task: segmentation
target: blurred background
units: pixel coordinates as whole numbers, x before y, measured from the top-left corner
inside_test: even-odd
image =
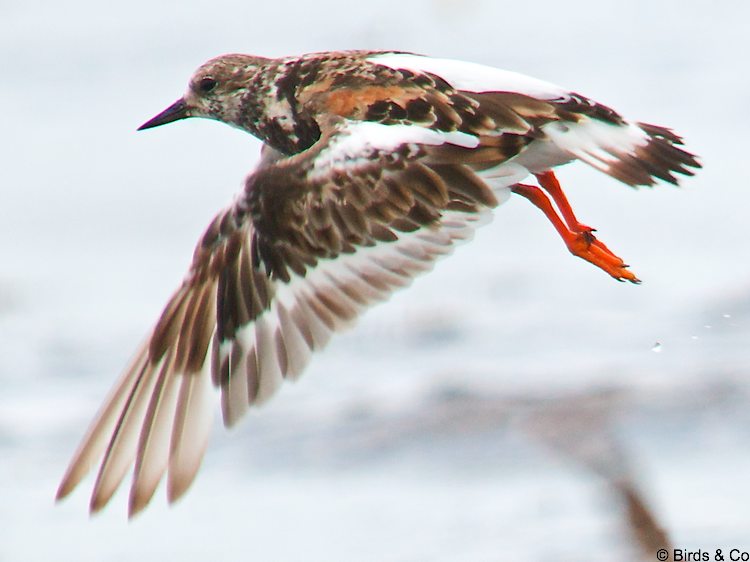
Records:
[[[110,560],[419,561],[428,560],[601,561],[654,560],[656,547],[750,549],[750,410],[750,269],[746,156],[750,83],[747,73],[749,7],[738,2],[651,1],[505,2],[470,0],[267,2],[218,0],[182,3],[0,0],[0,100],[3,106],[0,175],[0,560]],[[259,143],[247,135],[214,122],[191,120],[139,134],[134,129],[180,96],[192,71],[207,58],[230,51],[276,56],[348,48],[400,49],[500,66],[561,84],[612,106],[629,117],[675,128],[706,167],[683,187],[631,190],[579,163],[558,173],[579,216],[645,281],[640,287],[617,283],[592,266],[570,255],[539,210],[514,197],[476,237],[411,287],[372,311],[315,358],[305,376],[228,433],[217,424],[201,474],[185,499],[170,509],[161,490],[147,511],[128,524],[124,492],[101,515],[89,520],[86,511],[92,478],[58,507],[52,499],[67,462],[104,395],[184,274],[197,239],[214,214],[229,202],[258,157]]]

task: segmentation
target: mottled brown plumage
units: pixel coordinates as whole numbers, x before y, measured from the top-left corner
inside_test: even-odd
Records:
[[[486,67],[395,52],[347,51],[277,59],[229,54],[209,61],[195,72],[183,97],[140,128],[148,128],[191,116],[215,119],[251,133],[265,142],[261,160],[236,201],[213,220],[198,244],[188,274],[91,425],[60,486],[58,499],[70,493],[94,463],[100,466],[90,505],[93,512],[107,504],[131,465],[135,465],[129,508],[131,515],[146,507],[165,471],[170,501],[182,495],[195,477],[207,443],[211,417],[211,386],[220,387],[224,424],[233,425],[249,407],[271,398],[283,380],[299,377],[314,350],[322,349],[333,333],[349,325],[364,310],[424,272],[489,217],[490,211],[511,193],[522,194],[543,209],[572,251],[620,280],[638,281],[625,265],[576,218],[550,169],[578,158],[629,185],[650,185],[657,178],[676,184],[675,174],[691,175],[698,162],[679,146],[682,140],[666,128],[630,122],[606,106],[542,81]],[[542,189],[519,182],[531,173],[538,178]]]

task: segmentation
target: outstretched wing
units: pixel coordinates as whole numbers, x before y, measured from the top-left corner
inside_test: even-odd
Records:
[[[294,379],[303,371],[312,352],[323,347],[333,333],[354,320],[361,312],[431,268],[437,258],[450,252],[456,243],[467,239],[498,202],[491,188],[461,161],[465,151],[478,145],[477,137],[460,132],[446,133],[418,127],[380,125],[339,120],[324,126],[321,140],[303,153],[286,159],[268,149],[258,169],[247,178],[246,187],[234,204],[216,217],[200,241],[187,277],[168,303],[156,325],[94,419],[59,488],[58,499],[68,495],[95,463],[100,466],[91,501],[91,511],[100,510],[111,498],[131,465],[135,464],[129,507],[131,516],[147,505],[164,473],[168,471],[168,496],[171,502],[183,494],[195,477],[207,444],[212,417],[212,385],[220,387],[224,424],[233,425],[249,407],[270,398],[285,379]]]

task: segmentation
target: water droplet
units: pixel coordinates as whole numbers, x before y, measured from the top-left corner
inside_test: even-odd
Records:
[[[726,319],[727,319],[731,318],[731,314],[726,313],[721,316]]]
[[[712,325],[707,325],[709,324],[703,326],[705,327],[703,328],[708,329],[712,329]]]
[[[692,335],[691,338],[693,340],[698,340],[699,338],[700,337],[696,335]]]
[[[651,351],[655,353],[660,353],[662,350],[662,344],[658,342],[657,342],[651,347]]]

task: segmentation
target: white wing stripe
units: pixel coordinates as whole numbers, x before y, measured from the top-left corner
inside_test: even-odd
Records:
[[[257,366],[259,375],[258,388],[258,393],[255,399],[256,403],[261,404],[270,398],[282,384],[283,380],[275,344],[273,340],[273,334],[278,323],[276,315],[263,314],[256,319],[255,326]]]
[[[367,60],[373,63],[383,65],[397,70],[405,69],[417,72],[425,72],[437,75],[446,81],[455,89],[473,92],[485,92],[492,91],[515,92],[546,100],[559,99],[566,99],[570,93],[557,85],[515,72],[494,68],[479,64],[448,59],[442,59],[410,54],[395,54],[391,53],[375,55]]]
[[[228,357],[229,365],[228,371],[229,380],[222,394],[222,412],[225,425],[231,427],[242,417],[249,407],[248,399],[247,354],[243,348],[244,338],[238,338],[233,343],[221,345],[230,348]]]
[[[311,356],[311,350],[304,337],[297,325],[292,319],[286,307],[283,303],[278,302],[276,305],[279,318],[279,328],[282,334],[287,354],[287,377],[292,380],[296,380],[300,376],[308,362]]]
[[[379,123],[363,121],[347,121],[338,131],[335,138],[316,158],[308,179],[313,182],[325,179],[330,176],[332,169],[351,172],[356,166],[372,165],[371,154],[376,151],[390,153],[404,145],[429,145],[434,146],[450,144],[466,148],[475,148],[480,144],[477,136],[458,131],[444,132],[413,125],[384,125]]]
[[[633,154],[637,148],[646,145],[649,141],[649,135],[635,124],[617,125],[603,122],[583,117],[578,123],[551,123],[541,128],[551,141],[562,150],[577,156],[582,152],[590,154],[590,158],[581,158],[590,165],[592,157],[605,162],[613,162],[619,159],[610,155]]]

